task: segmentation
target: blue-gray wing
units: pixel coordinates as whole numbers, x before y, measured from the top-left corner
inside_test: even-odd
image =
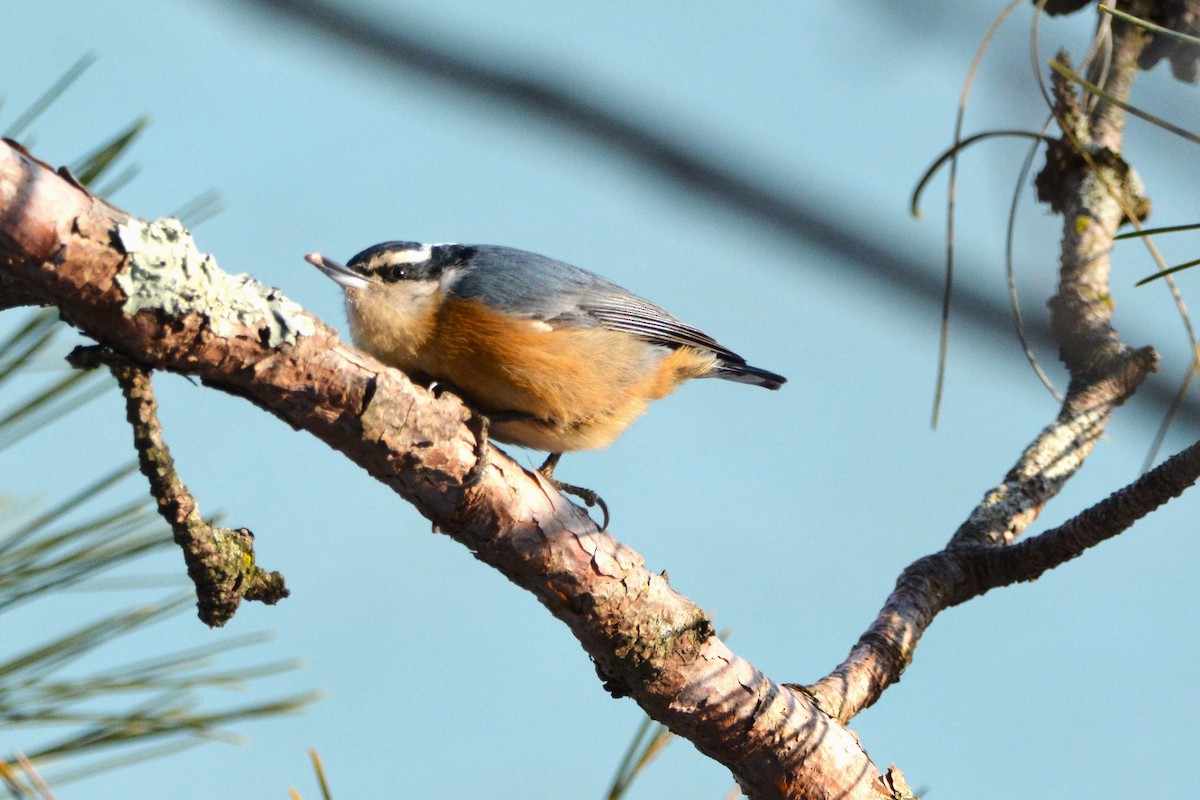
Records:
[[[544,322],[554,327],[599,327],[631,334],[651,343],[672,348],[686,346],[712,352],[718,357],[720,377],[765,385],[783,383],[783,377],[747,365],[745,360],[703,332],[683,322],[663,309],[592,273],[561,261],[508,247],[471,244],[473,269],[455,283],[450,291],[461,297],[484,299],[490,306],[515,315]]]
[[[490,306],[515,315],[544,322],[554,327],[602,327],[631,334],[665,346],[690,346],[729,356],[735,355],[701,331],[684,323],[663,309],[592,273],[561,261],[508,247],[472,245],[472,269],[454,284],[452,290],[456,296],[486,300]]]

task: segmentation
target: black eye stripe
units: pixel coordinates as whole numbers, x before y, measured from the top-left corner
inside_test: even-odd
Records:
[[[350,268],[365,276],[386,284],[397,283],[401,281],[423,281],[437,280],[446,269],[467,265],[477,252],[473,247],[452,244],[434,245],[420,245],[408,242],[386,242],[367,249],[353,257],[348,264]]]

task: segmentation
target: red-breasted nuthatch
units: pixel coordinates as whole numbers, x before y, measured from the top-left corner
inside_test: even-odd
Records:
[[[380,243],[357,254],[344,266],[313,252],[306,259],[343,287],[353,343],[389,365],[448,384],[469,406],[489,420],[489,433],[497,440],[551,453],[541,472],[549,478],[562,452],[606,447],[656,400],[667,395],[688,379],[714,377],[778,390],[786,378],[754,366],[707,335],[647,301],[590,272],[541,255],[503,246],[393,242]]]

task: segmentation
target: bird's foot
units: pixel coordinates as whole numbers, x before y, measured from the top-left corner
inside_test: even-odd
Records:
[[[562,453],[551,453],[538,471],[554,488],[561,492],[571,494],[581,499],[590,508],[598,505],[603,515],[603,521],[600,527],[601,532],[606,530],[610,520],[609,510],[603,499],[593,490],[563,482],[553,477],[554,470],[561,458]]]
[[[490,445],[488,437],[490,422],[488,417],[472,410],[466,424],[475,437],[475,444],[474,453],[476,457],[475,462],[465,475],[461,484],[463,488],[468,488],[478,483],[487,467],[489,462]]]

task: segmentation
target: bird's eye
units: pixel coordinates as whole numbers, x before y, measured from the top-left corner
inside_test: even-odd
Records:
[[[393,282],[403,280],[408,276],[408,265],[398,264],[386,267],[381,270],[381,277],[388,282]]]

